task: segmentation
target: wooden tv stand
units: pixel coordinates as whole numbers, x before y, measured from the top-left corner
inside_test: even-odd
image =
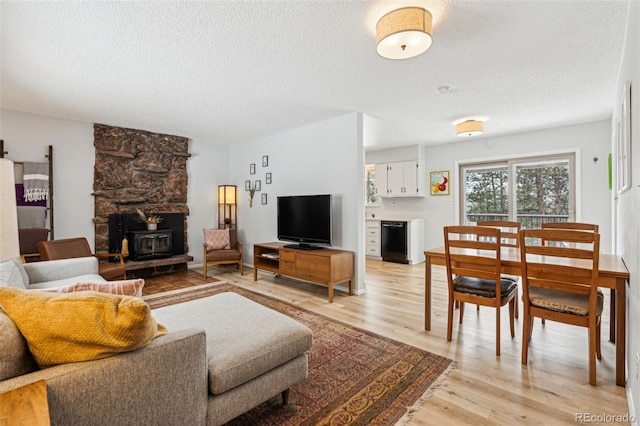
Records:
[[[353,252],[332,249],[304,250],[284,247],[285,244],[277,242],[254,244],[254,281],[257,281],[257,273],[259,269],[282,275],[328,286],[328,302],[333,303],[334,285],[349,282],[349,295],[353,295],[353,279],[354,257]]]

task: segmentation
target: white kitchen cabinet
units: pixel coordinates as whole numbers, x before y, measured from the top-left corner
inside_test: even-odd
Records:
[[[366,256],[377,258],[381,258],[380,239],[380,220],[366,220]]]
[[[387,183],[388,181],[388,173],[387,164],[386,163],[382,164],[375,164],[375,181],[376,195],[380,197],[387,197],[388,187]]]
[[[385,197],[420,197],[425,196],[427,183],[423,162],[416,160],[408,161],[376,164],[376,192],[378,196]]]

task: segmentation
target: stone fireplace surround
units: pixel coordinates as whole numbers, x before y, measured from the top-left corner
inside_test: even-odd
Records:
[[[184,215],[182,237],[185,244],[176,244],[183,249],[183,254],[188,253],[187,236],[187,219],[189,212],[187,204],[188,177],[186,163],[189,157],[187,138],[99,124],[94,124],[94,138],[95,156],[94,179],[95,215],[93,219],[95,227],[95,242],[96,252],[109,252],[109,214],[136,214],[136,208],[141,210],[146,214],[167,214],[180,213]]]

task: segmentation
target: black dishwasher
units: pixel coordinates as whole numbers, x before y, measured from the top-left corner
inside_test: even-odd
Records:
[[[383,260],[392,262],[408,264],[407,241],[407,228],[408,230],[407,222],[401,221],[381,221],[381,252]]]

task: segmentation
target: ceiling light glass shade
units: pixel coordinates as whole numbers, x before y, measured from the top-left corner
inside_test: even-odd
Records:
[[[483,122],[473,120],[469,120],[458,124],[456,128],[457,130],[457,135],[463,137],[468,137],[483,134]]]
[[[378,22],[376,28],[376,35],[377,53],[381,56],[388,59],[405,59],[417,56],[428,50],[432,43],[432,15],[426,10],[422,8],[412,7],[407,7],[390,12],[383,16]]]

